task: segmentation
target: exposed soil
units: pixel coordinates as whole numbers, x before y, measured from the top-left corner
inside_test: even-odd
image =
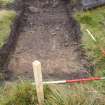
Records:
[[[70,7],[68,1],[64,0],[53,0],[49,2],[48,1],[48,0],[40,0],[39,2],[36,0],[27,0],[26,3],[26,7],[24,13],[24,17],[22,20],[21,25],[21,29],[19,33],[19,37],[14,52],[9,56],[10,60],[6,69],[13,73],[12,77],[14,78],[23,77],[27,79],[29,79],[33,78],[32,62],[35,60],[39,60],[42,64],[43,78],[51,80],[52,78],[53,80],[60,79],[77,78],[85,76],[84,72],[80,73],[81,70],[84,70],[83,63],[86,60],[82,57],[81,53],[82,54],[80,47],[80,28],[76,21],[73,19],[72,15],[73,11]]]

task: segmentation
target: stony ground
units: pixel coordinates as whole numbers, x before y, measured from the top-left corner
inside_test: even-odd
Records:
[[[40,2],[38,2],[34,0],[31,0],[27,2],[27,6],[26,10],[24,14],[24,18],[21,24],[22,24],[20,33],[19,38],[17,42],[16,48],[13,54],[11,54],[10,58],[11,58],[9,63],[8,65],[8,69],[13,75],[12,77],[16,78],[19,77],[23,77],[28,79],[33,78],[32,63],[35,60],[39,60],[42,64],[43,78],[51,80],[52,79],[65,79],[75,77],[75,78],[79,76],[77,72],[77,74],[73,73],[82,70],[84,70],[83,63],[85,61],[81,55],[81,50],[79,46],[80,44],[80,36],[79,38],[80,33],[79,26],[76,21],[72,18],[72,10],[73,9],[67,8],[71,6],[69,4],[62,0],[48,2],[48,0],[40,0]]]

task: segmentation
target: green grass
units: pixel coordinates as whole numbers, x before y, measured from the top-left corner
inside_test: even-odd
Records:
[[[14,11],[10,10],[1,10],[0,13],[0,47],[2,47],[8,38],[9,35],[11,30],[11,26],[14,19],[16,15],[16,13]]]
[[[14,0],[0,0],[0,4],[1,6],[5,6],[14,2]]]
[[[82,38],[82,44],[81,46],[86,50],[86,54],[88,58],[89,58],[91,63],[95,64],[96,66],[97,71],[101,72],[101,73],[105,71],[105,55],[104,57],[100,50],[100,48],[105,49],[105,7],[100,7],[102,8],[98,8],[93,10],[82,12],[84,11],[77,12],[74,17],[75,17],[78,22],[79,22],[81,26]],[[97,41],[98,42],[94,42],[91,37],[90,37],[86,31],[86,29],[87,29],[93,34]]]
[[[85,84],[78,84],[72,85],[74,84],[68,85],[56,85],[44,86],[44,90],[45,96],[44,105],[105,105],[105,85],[102,84],[105,84],[105,81],[101,82],[97,82]],[[7,85],[3,87],[1,87],[0,92],[0,105],[36,105],[38,104],[37,99],[35,88],[35,86],[33,86],[29,83],[22,82],[18,84]]]

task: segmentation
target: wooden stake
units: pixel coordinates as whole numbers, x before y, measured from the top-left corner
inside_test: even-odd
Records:
[[[33,64],[33,68],[35,81],[36,87],[37,96],[39,104],[39,105],[43,105],[44,101],[44,95],[43,88],[42,77],[41,64],[39,61],[34,61]]]

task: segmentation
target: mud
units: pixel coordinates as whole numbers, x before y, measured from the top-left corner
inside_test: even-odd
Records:
[[[28,79],[32,79],[33,77],[32,62],[35,60],[39,60],[42,64],[42,66],[43,78],[49,80],[65,79],[78,78],[87,76],[87,72],[85,70],[84,65],[86,61],[82,55],[82,52],[80,46],[81,39],[80,34],[80,27],[79,25],[72,16],[73,12],[72,5],[68,2],[70,1],[60,0],[55,0],[57,1],[51,0],[39,0],[41,1],[33,0],[26,0],[24,1],[25,5],[24,13],[22,13],[22,18],[20,17],[21,22],[19,24],[19,31],[17,34],[18,38],[15,48],[14,52],[11,52],[7,63],[5,63],[4,67],[6,71],[10,72],[11,76],[11,78],[9,74],[9,78],[14,79],[23,78]]]

